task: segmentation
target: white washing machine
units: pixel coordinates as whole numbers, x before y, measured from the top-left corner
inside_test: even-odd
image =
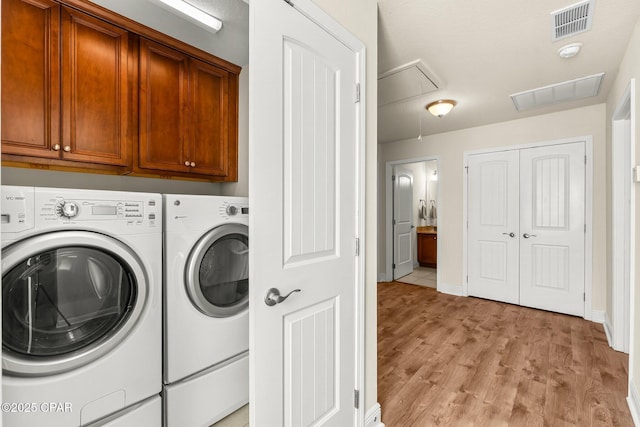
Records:
[[[190,425],[209,425],[248,402],[248,349],[249,345],[248,296],[249,289],[248,274],[248,198],[234,197],[183,195],[164,195],[165,244],[164,299],[164,393],[165,421],[167,427]]]
[[[162,386],[162,322],[162,200],[159,194],[3,186],[1,219],[2,265],[3,422],[5,427],[26,426],[68,427],[88,424],[160,393]]]

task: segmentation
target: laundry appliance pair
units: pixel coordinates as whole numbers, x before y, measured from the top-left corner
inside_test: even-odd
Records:
[[[1,233],[2,252],[3,344],[3,422],[5,427],[45,425],[49,427],[75,426],[140,427],[208,425],[248,402],[248,208],[246,199],[209,196],[164,196],[164,216],[162,196],[156,194],[85,190],[2,186]]]

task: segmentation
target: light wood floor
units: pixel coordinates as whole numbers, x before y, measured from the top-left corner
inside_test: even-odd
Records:
[[[378,284],[378,400],[382,407],[382,420],[387,427],[460,426],[581,426],[634,426],[625,400],[627,392],[628,356],[609,348],[602,326],[579,318],[480,299],[450,296],[425,287],[394,282]]]

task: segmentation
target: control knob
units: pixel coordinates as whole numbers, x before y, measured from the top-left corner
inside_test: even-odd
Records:
[[[235,206],[231,205],[227,207],[226,212],[229,216],[235,216],[238,212],[238,208]]]
[[[58,213],[61,217],[72,218],[78,215],[78,206],[75,202],[70,202],[62,201],[58,206]]]

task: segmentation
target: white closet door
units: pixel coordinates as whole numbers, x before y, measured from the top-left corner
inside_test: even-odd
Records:
[[[468,289],[469,295],[516,304],[519,302],[519,247],[518,243],[519,229],[519,155],[517,150],[483,154],[470,156],[468,167]]]
[[[580,316],[584,316],[585,220],[585,147],[583,142],[521,150],[520,177],[521,181],[520,266],[520,305]]]
[[[395,167],[394,194],[394,265],[393,274],[394,280],[400,278],[413,272],[413,199],[413,176],[410,170],[399,167]]]

